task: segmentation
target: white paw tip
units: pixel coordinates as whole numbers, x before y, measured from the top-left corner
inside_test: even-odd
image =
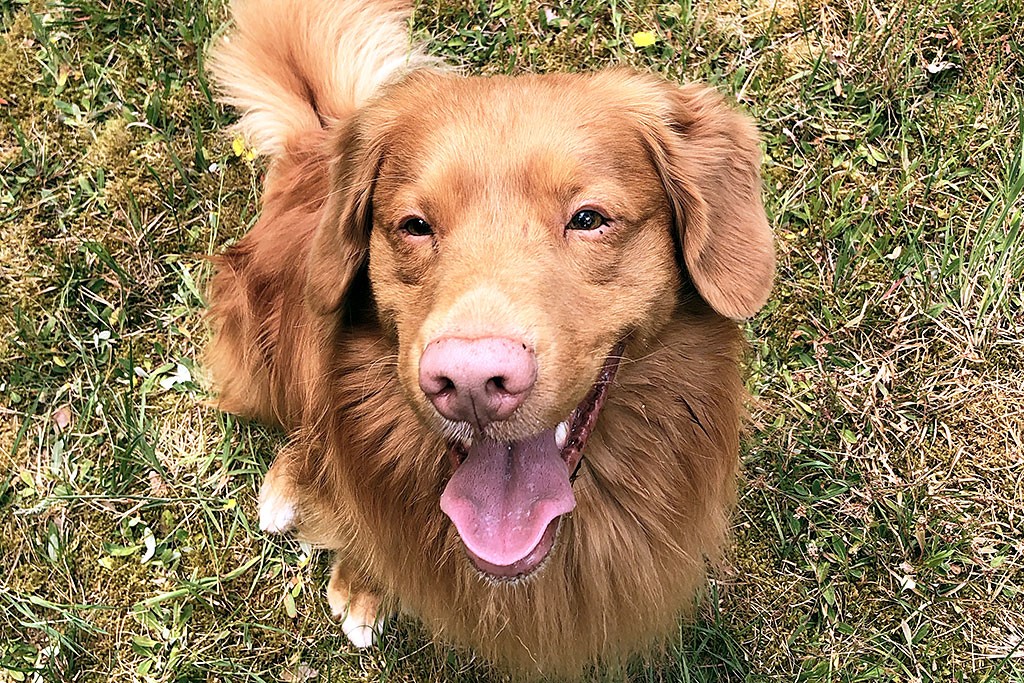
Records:
[[[286,532],[295,527],[296,513],[294,504],[276,495],[271,495],[260,504],[259,511],[259,525],[262,532],[278,534]]]
[[[376,644],[381,629],[383,625],[382,620],[378,620],[372,625],[365,623],[364,619],[350,615],[344,619],[342,626],[342,630],[353,645],[357,648],[365,648]]]

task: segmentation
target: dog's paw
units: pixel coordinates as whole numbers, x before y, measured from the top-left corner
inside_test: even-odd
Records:
[[[384,624],[384,617],[377,617],[372,624],[366,622],[367,616],[357,617],[350,611],[342,623],[342,629],[348,639],[355,647],[360,649],[376,645]]]
[[[290,490],[284,477],[276,472],[276,468],[271,468],[261,488],[259,498],[259,525],[261,530],[267,533],[280,534],[290,531],[297,526],[298,515],[295,501],[289,496]]]
[[[262,531],[273,534],[283,534],[295,528],[296,515],[294,503],[285,500],[278,496],[271,496],[260,502],[259,519],[259,526]]]
[[[365,648],[376,644],[383,627],[386,615],[381,613],[381,599],[372,593],[351,593],[337,577],[332,577],[327,590],[328,601],[334,618],[341,621],[341,629],[355,648]]]

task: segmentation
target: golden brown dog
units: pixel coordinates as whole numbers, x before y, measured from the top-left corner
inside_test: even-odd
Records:
[[[589,666],[619,662],[673,630],[724,542],[734,491],[744,394],[739,365],[745,345],[735,320],[756,313],[769,295],[774,267],[772,240],[760,199],[758,139],[754,127],[709,88],[674,85],[631,71],[483,78],[456,76],[407,43],[405,3],[380,0],[239,0],[233,8],[235,28],[211,55],[212,72],[225,100],[241,110],[240,130],[271,159],[260,223],[221,257],[210,293],[215,336],[207,357],[225,410],[283,425],[293,436],[272,465],[260,495],[260,527],[273,533],[290,530],[337,552],[327,597],[356,645],[370,645],[384,615],[397,607],[416,616],[435,634],[518,672],[577,676]]]

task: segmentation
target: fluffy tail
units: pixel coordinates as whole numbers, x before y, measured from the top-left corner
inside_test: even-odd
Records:
[[[408,0],[232,0],[233,29],[209,54],[208,66],[221,100],[242,112],[236,127],[259,153],[277,155],[283,152],[291,139],[344,118],[374,94],[383,85],[416,68],[439,65],[439,61],[425,54],[420,47],[410,47],[407,23],[411,8]]]

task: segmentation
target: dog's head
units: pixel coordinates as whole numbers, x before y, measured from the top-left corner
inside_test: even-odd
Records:
[[[720,315],[739,319],[757,312],[769,295],[774,269],[772,239],[761,202],[758,140],[754,127],[711,90],[696,86],[678,87],[628,71],[484,79],[421,72],[392,87],[355,117],[343,130],[329,209],[312,246],[306,294],[312,309],[324,315],[336,314],[355,275],[367,265],[380,324],[398,341],[398,374],[407,399],[425,423],[449,440],[454,471],[441,501],[478,569],[496,577],[520,577],[537,568],[553,546],[558,519],[575,505],[570,479],[601,408],[625,339],[653,339],[675,311],[686,282]]]

